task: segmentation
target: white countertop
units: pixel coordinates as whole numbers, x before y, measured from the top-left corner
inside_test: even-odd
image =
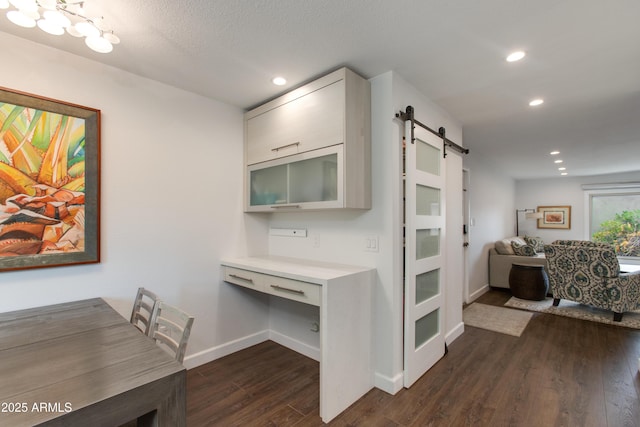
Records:
[[[375,270],[373,268],[315,261],[295,258],[272,256],[226,258],[221,260],[221,265],[243,269],[247,269],[265,274],[274,275],[307,282],[319,284],[326,284],[328,281],[358,273]]]

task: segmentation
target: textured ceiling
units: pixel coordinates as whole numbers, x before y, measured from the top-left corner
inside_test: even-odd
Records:
[[[559,175],[547,152],[560,149],[570,176],[589,175],[640,170],[640,24],[640,0],[482,0],[244,0],[222,1],[198,0],[87,0],[87,6],[103,16],[123,42],[108,55],[91,52],[82,42],[67,35],[54,37],[35,30],[18,28],[0,15],[0,31],[27,38],[246,109],[337,67],[346,65],[369,79],[392,69],[463,124],[464,145],[515,179],[554,177]],[[527,50],[528,56],[518,63],[506,63],[503,58],[513,49]],[[270,78],[282,74],[290,80],[286,88],[272,86]],[[534,97],[543,97],[546,103],[534,109],[526,104]]]

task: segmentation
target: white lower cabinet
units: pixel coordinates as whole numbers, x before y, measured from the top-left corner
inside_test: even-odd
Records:
[[[321,292],[321,286],[317,284],[265,274],[245,269],[236,268],[224,266],[224,280],[230,283],[284,298],[316,306],[320,306]]]
[[[372,329],[372,301],[375,282],[375,269],[289,258],[267,257],[228,258],[222,261],[223,278],[226,282],[283,298],[320,307],[320,417],[327,423],[373,388]]]

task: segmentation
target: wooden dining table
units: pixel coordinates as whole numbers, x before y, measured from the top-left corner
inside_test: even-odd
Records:
[[[0,426],[118,426],[137,419],[139,425],[179,427],[186,425],[186,371],[184,367],[131,324],[100,298],[96,298],[4,313],[0,313]]]

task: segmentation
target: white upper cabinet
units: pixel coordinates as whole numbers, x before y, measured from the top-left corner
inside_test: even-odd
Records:
[[[247,145],[247,164],[249,165],[323,147],[344,143],[344,107],[345,87],[344,80],[339,80],[287,102],[283,103],[247,119],[246,125]]]
[[[368,81],[346,68],[342,68],[247,112],[245,118],[245,212],[260,212],[330,209],[371,209],[370,97],[370,86]]]

